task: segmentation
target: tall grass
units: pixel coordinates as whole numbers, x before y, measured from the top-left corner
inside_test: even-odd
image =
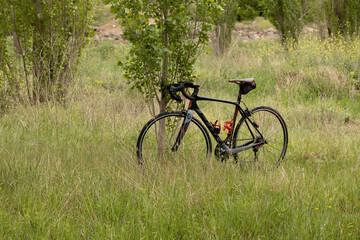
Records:
[[[359,39],[349,42],[333,41],[323,42],[315,38],[307,38],[300,41],[298,48],[285,51],[276,43],[263,41],[246,43],[236,42],[227,55],[220,57],[211,54],[201,56],[197,65],[201,95],[230,99],[235,99],[237,88],[226,80],[238,77],[256,77],[257,89],[244,96],[244,100],[250,108],[260,105],[268,105],[277,109],[285,119],[289,132],[289,146],[287,155],[278,169],[266,171],[253,165],[242,167],[232,163],[220,163],[213,158],[206,163],[201,159],[189,159],[183,162],[171,162],[146,170],[139,168],[135,155],[136,140],[142,126],[150,117],[144,99],[136,92],[131,90],[122,77],[122,71],[115,62],[125,56],[127,47],[110,42],[94,43],[85,50],[77,83],[73,89],[66,109],[56,105],[22,106],[0,119],[0,237],[6,239],[40,239],[47,238],[70,239],[135,239],[252,239],[256,238],[275,239],[358,239],[360,232],[360,197],[359,160],[360,108],[358,84],[359,80]],[[204,112],[212,120],[229,121],[233,109],[219,104],[203,104]]]

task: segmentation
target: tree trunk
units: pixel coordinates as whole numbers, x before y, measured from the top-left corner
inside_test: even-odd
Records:
[[[225,23],[218,23],[216,27],[216,32],[215,30],[217,42],[216,54],[218,55],[222,55],[228,48],[232,40],[231,31],[232,31],[231,27],[227,26],[227,24]]]
[[[215,31],[217,42],[217,46],[216,53],[217,55],[221,55],[229,48],[232,41],[232,32],[235,26],[237,12],[236,11],[238,5],[239,4],[235,1],[230,0],[226,2],[225,11],[217,22]]]
[[[161,90],[161,98],[159,104],[159,112],[161,113],[165,112],[169,101],[167,96],[165,87],[168,80],[169,53],[167,50],[169,41],[168,36],[168,30],[165,24],[165,28],[163,34],[163,43],[164,49],[163,56],[162,73],[160,82]],[[158,147],[158,156],[160,159],[163,154],[164,147],[165,141],[165,130],[166,124],[165,119],[164,119],[160,121],[158,131],[158,137],[157,135],[158,141],[157,140]],[[163,9],[164,19],[165,22],[168,17],[168,9],[166,8],[167,9]]]
[[[47,90],[48,86],[47,85],[46,73],[45,69],[48,67],[44,64],[46,61],[46,50],[44,45],[44,41],[46,38],[46,33],[45,24],[43,20],[42,12],[43,4],[41,0],[34,0],[35,4],[36,13],[38,17],[34,24],[35,29],[33,35],[33,80],[34,78],[33,88],[34,104],[38,104],[47,100]]]

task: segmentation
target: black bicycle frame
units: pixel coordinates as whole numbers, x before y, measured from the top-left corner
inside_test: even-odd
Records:
[[[255,148],[266,143],[264,142],[260,142],[254,143],[251,141],[235,148],[231,148],[231,141],[230,144],[230,148],[220,137],[217,132],[215,128],[208,120],[198,106],[196,101],[210,101],[223,103],[235,105],[235,110],[233,120],[233,125],[230,133],[231,139],[233,134],[236,120],[239,111],[243,119],[245,116],[245,122],[253,138],[256,139],[251,129],[248,124],[249,121],[254,127],[254,128],[263,140],[263,136],[254,124],[249,118],[250,113],[246,108],[245,112],[240,106],[241,98],[240,92],[238,96],[237,102],[229,101],[220,99],[198,96],[193,94],[193,98],[196,100],[190,100],[189,106],[186,112],[186,116],[180,130],[176,140],[173,147],[172,146],[172,151],[176,151],[187,129],[193,115],[193,111],[195,111],[201,119],[208,129],[216,141],[225,152],[231,155],[233,155],[251,148]]]

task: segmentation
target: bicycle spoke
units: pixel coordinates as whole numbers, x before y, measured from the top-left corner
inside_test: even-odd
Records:
[[[174,113],[166,113],[161,115],[163,117],[155,118],[143,135],[144,136],[138,137],[142,140],[140,145],[141,151],[141,163],[146,161],[146,165],[148,165],[152,162],[162,160],[177,160],[188,161],[196,159],[206,159],[209,152],[209,142],[210,140],[196,123],[193,118],[186,132],[177,149],[174,152],[172,149],[181,130],[182,124],[184,121],[184,117],[179,111]]]
[[[259,107],[252,110],[251,120],[257,122],[259,126],[258,130],[267,142],[267,144],[254,148],[257,149],[256,155],[252,149],[246,150],[237,154],[237,159],[241,162],[249,161],[253,162],[255,159],[258,164],[260,164],[264,166],[273,164],[271,165],[275,166],[282,159],[285,153],[287,145],[287,133],[286,128],[284,129],[285,124],[282,122],[282,118],[276,113],[276,111],[267,107]],[[237,131],[234,135],[234,139],[233,141],[234,147],[238,146],[242,146],[246,140],[249,140],[248,136],[251,130],[247,127],[245,121],[247,121],[243,119],[239,122],[240,126]],[[257,131],[254,130],[255,136],[259,137]],[[248,125],[253,128],[252,124]]]
[[[268,139],[272,139],[270,138],[275,135],[281,131],[283,130],[281,129],[277,130],[275,133],[267,134],[267,136],[266,138]],[[269,136],[270,136],[270,137],[269,138]]]

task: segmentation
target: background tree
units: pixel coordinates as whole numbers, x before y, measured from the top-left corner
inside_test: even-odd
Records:
[[[178,0],[174,1],[160,0],[109,0],[106,2],[112,4],[111,11],[116,14],[122,24],[124,37],[131,42],[131,50],[126,62],[122,63],[125,70],[125,76],[132,85],[143,93],[151,101],[155,100],[158,106],[158,110],[153,103],[152,113],[156,114],[157,111],[164,112],[168,106],[169,98],[165,88],[166,85],[173,82],[194,80],[195,76],[193,67],[199,51],[209,39],[208,34],[212,29],[213,23],[212,17],[218,9],[216,4],[211,0]]]
[[[234,27],[235,29],[235,24],[237,20],[238,8],[239,4],[238,0],[217,0],[217,1],[223,9],[216,18],[216,27],[215,31],[216,37],[216,53],[219,54],[223,54],[228,47],[230,46],[232,39],[232,34]]]
[[[322,0],[323,5],[325,13],[325,18],[329,35],[346,35],[351,36],[360,32],[360,0]]]
[[[8,61],[7,44],[8,26],[7,22],[9,21],[8,16],[6,13],[6,8],[3,8],[1,4],[0,7],[0,117],[7,105],[8,100],[8,96],[10,96],[10,88],[9,84],[5,81],[5,76],[10,74],[9,73],[4,71],[8,70],[5,66]]]
[[[264,0],[267,11],[267,15],[272,24],[277,28],[281,35],[281,41],[284,46],[292,42],[296,43],[306,21],[305,20],[311,8],[312,2],[314,0]]]
[[[32,103],[38,103],[52,100],[63,101],[73,77],[81,49],[85,42],[85,35],[90,5],[89,0],[65,0],[61,1],[43,0],[2,0],[0,7],[0,41],[1,45],[0,66],[0,77],[3,87],[1,91],[6,94],[16,97],[18,101],[28,100]]]

